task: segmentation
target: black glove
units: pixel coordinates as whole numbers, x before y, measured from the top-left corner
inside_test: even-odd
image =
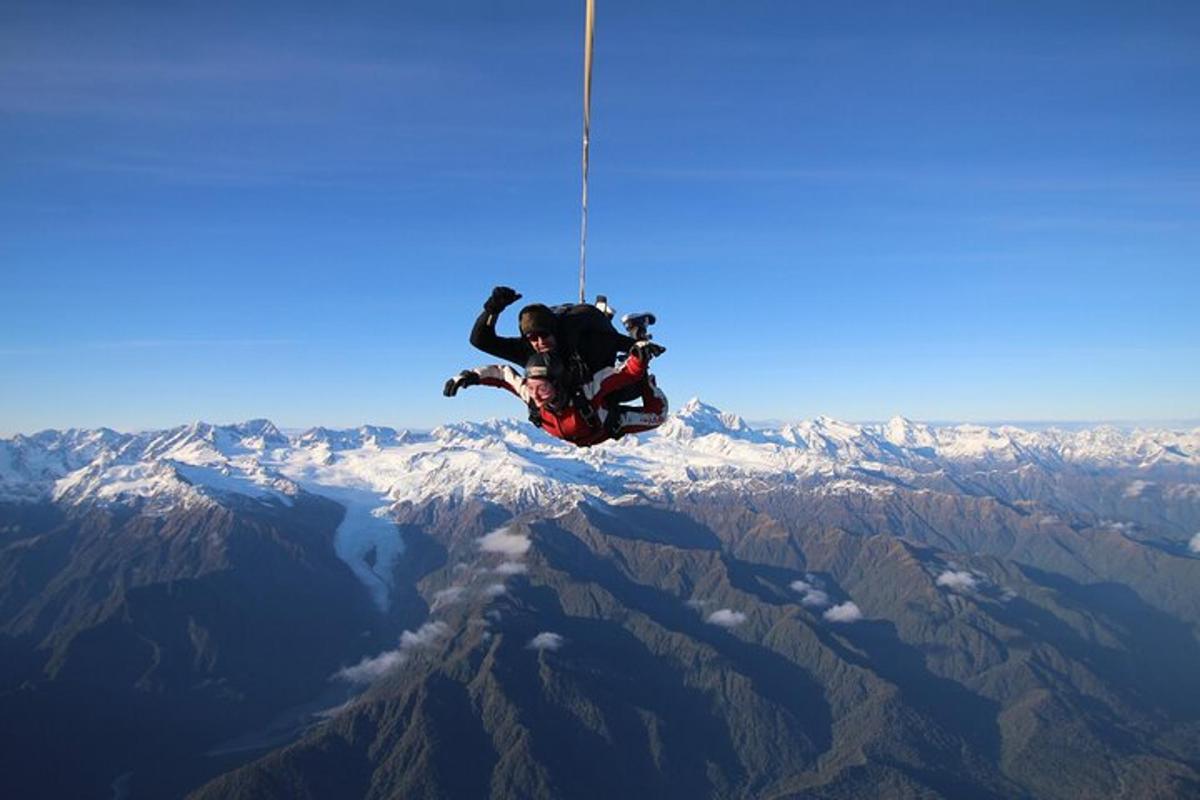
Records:
[[[477,385],[481,382],[477,373],[469,370],[464,370],[454,377],[446,381],[443,390],[444,397],[452,397],[456,395],[460,388]]]
[[[630,349],[630,355],[635,355],[644,363],[649,363],[651,358],[659,356],[666,352],[666,348],[656,343],[646,340],[640,340],[633,345]]]
[[[523,296],[512,288],[505,286],[498,286],[493,289],[491,296],[485,302],[483,307],[485,311],[491,314],[499,314],[506,308],[515,302]]]

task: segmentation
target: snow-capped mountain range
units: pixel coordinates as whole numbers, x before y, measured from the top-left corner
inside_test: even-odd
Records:
[[[199,504],[242,502],[290,505],[301,491],[327,497],[347,508],[336,549],[384,604],[389,586],[362,558],[370,550],[386,565],[400,547],[391,519],[400,504],[476,498],[517,510],[590,499],[617,505],[682,492],[749,491],[792,484],[817,491],[877,494],[980,471],[1058,470],[1071,467],[1133,471],[1125,492],[1141,492],[1158,471],[1200,467],[1200,429],[1122,431],[1110,426],[1072,432],[969,425],[931,426],[896,417],[884,424],[852,424],[825,417],[777,428],[759,429],[694,398],[657,431],[583,450],[550,437],[524,421],[498,420],[449,424],[424,434],[371,426],[342,430],[316,428],[288,437],[266,419],[224,426],[199,422],[166,430],[125,435],[109,429],[52,431],[0,440],[0,499],[65,503],[136,505],[144,514]]]
[[[17,796],[95,796],[128,784],[130,796],[177,797],[212,779],[195,797],[319,795],[330,784],[356,795],[522,796],[788,796],[857,797],[893,783],[898,796],[1181,796],[1200,782],[1194,720],[1200,718],[1200,428],[1047,430],[891,421],[856,425],[825,417],[794,424],[754,424],[693,400],[656,431],[583,450],[553,439],[525,421],[464,422],[420,432],[371,427],[282,432],[266,419],[128,434],[105,429],[52,431],[0,440],[0,717],[9,722]],[[347,681],[371,682],[350,704]]]
[[[1165,466],[1200,467],[1200,429],[1123,431],[1111,426],[1072,431],[970,425],[932,426],[897,417],[883,424],[852,424],[825,417],[772,429],[755,429],[739,418],[693,398],[659,430],[584,450],[552,438],[525,422],[507,419],[449,424],[422,434],[369,425],[340,431],[317,427],[289,437],[265,419],[223,426],[200,422],[167,430],[128,434],[108,429],[49,431],[0,439],[0,497],[7,499],[101,502],[192,503],[233,495],[286,504],[301,490],[323,494],[322,488],[362,489],[380,493],[394,503],[474,496],[515,508],[567,495],[596,496],[613,502],[631,494],[652,496],[662,490],[762,479],[851,478],[868,486],[888,478],[900,480],[969,466],[1003,469],[1073,465],[1137,470]]]

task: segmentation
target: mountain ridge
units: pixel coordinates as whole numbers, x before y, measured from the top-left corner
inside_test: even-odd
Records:
[[[1190,477],[1200,470],[1200,431],[1119,431],[1107,427],[1071,432],[973,426],[938,427],[897,417],[881,425],[856,425],[826,417],[773,429],[755,429],[739,417],[692,398],[657,431],[584,450],[553,439],[529,424],[510,419],[449,423],[425,433],[368,425],[338,431],[318,427],[287,436],[266,418],[226,425],[195,422],[160,431],[121,435],[110,430],[49,432],[0,441],[0,497],[76,504],[139,504],[144,512],[232,501],[290,506],[304,492],[332,499],[349,509],[339,534],[340,551],[375,593],[382,591],[376,570],[361,566],[363,553],[398,555],[386,521],[401,504],[421,504],[437,498],[476,498],[515,510],[570,504],[589,498],[616,504],[668,499],[682,492],[708,491],[758,493],[779,485],[806,486],[822,494],[875,496],[929,491],[953,494],[1024,492],[998,487],[1042,482],[1048,490],[1076,471],[1099,470],[1109,474],[1120,495],[1131,502],[1198,492]]]
[[[1200,544],[1200,431],[1088,429],[1074,432],[935,425],[898,418],[868,426],[824,418],[767,429],[695,400],[653,433],[589,449],[575,449],[516,419],[453,423],[422,433],[377,426],[284,432],[263,419],[223,426],[201,422],[137,434],[76,430],[0,440],[0,707],[9,722],[45,715],[59,736],[24,738],[5,774],[24,776],[41,796],[93,794],[124,774],[133,800],[195,791],[195,797],[340,797],[352,785],[360,795],[603,797],[655,790],[662,796],[848,798],[885,787],[899,798],[1109,795],[1167,798],[1200,786],[1200,757],[1189,697],[1200,697]],[[72,777],[53,772],[53,764],[88,751],[87,767]],[[88,730],[127,731],[98,743]],[[113,702],[81,702],[98,691]]]

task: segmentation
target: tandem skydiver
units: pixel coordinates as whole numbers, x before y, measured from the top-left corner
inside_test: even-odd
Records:
[[[573,304],[552,308],[539,304],[525,306],[517,316],[521,337],[500,337],[494,329],[500,313],[522,296],[510,287],[495,286],[471,332],[470,341],[478,349],[526,368],[526,379],[509,367],[491,366],[465,371],[445,382],[444,395],[453,397],[461,387],[482,383],[507,388],[527,402],[531,421],[558,437],[585,446],[633,432],[651,429],[665,421],[667,400],[645,368],[650,358],[665,352],[665,348],[651,342],[647,327],[656,321],[653,313],[630,314],[621,319],[631,335],[621,335],[610,323],[612,313],[603,297],[595,305]],[[614,366],[619,353],[630,354],[619,369]],[[640,399],[640,408],[620,403]]]

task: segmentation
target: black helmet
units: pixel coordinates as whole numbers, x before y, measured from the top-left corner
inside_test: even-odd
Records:
[[[557,325],[557,320],[552,310],[542,304],[534,304],[523,307],[519,313],[519,327],[522,337],[535,333],[555,333]]]
[[[527,361],[525,367],[525,378],[538,378],[558,382],[563,372],[563,365],[561,360],[552,353],[534,353]]]

